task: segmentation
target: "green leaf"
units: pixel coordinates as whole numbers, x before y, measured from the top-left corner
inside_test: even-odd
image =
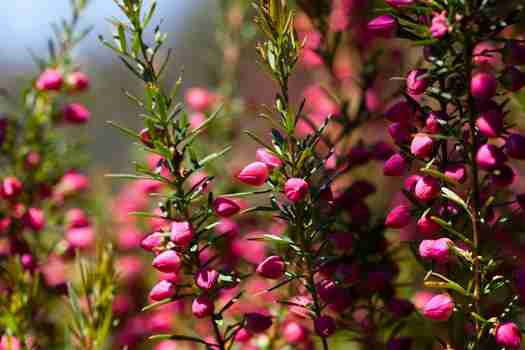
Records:
[[[467,213],[471,216],[472,216],[472,214],[468,206],[460,196],[458,195],[453,191],[445,187],[441,188],[442,195],[443,197],[448,199],[458,204],[465,209]]]
[[[228,146],[219,152],[216,152],[209,155],[199,161],[199,166],[202,167],[206,164],[220,157],[221,157],[229,151],[232,147],[233,146]]]

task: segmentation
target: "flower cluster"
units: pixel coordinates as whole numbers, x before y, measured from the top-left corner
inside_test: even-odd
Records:
[[[471,330],[440,342],[453,348],[488,349],[497,345],[512,349],[520,347],[521,333],[514,322],[517,306],[512,290],[510,271],[503,267],[504,257],[496,251],[491,235],[494,231],[509,230],[508,223],[517,220],[519,215],[506,200],[516,176],[510,161],[524,159],[525,137],[512,127],[508,107],[509,96],[524,86],[524,73],[517,67],[524,62],[516,57],[524,44],[512,37],[511,30],[523,10],[519,7],[502,12],[494,1],[483,2],[467,0],[463,2],[386,1],[392,7],[387,14],[372,20],[368,27],[378,36],[389,38],[396,36],[425,44],[423,66],[409,72],[406,78],[406,89],[403,97],[393,102],[384,115],[390,123],[388,131],[400,150],[384,163],[385,176],[402,176],[413,169],[417,171],[405,179],[403,191],[405,201],[390,211],[385,222],[389,228],[406,230],[414,220],[417,234],[413,239],[420,242],[417,254],[428,272],[424,283],[429,287],[444,290],[424,303],[421,312],[429,319],[448,322],[454,328],[454,319],[461,319]],[[485,304],[497,293],[506,293],[506,297],[495,307],[488,309]]]

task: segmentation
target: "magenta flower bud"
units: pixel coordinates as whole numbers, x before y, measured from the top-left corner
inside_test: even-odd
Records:
[[[367,26],[368,30],[378,37],[387,38],[393,38],[396,34],[398,26],[397,22],[395,18],[389,15],[382,15],[370,21]]]
[[[88,75],[82,72],[77,71],[70,74],[67,78],[67,82],[73,91],[80,92],[86,91],[89,88],[90,82]]]
[[[444,175],[461,183],[465,182],[467,175],[466,168],[464,164],[447,164],[445,167],[444,171]]]
[[[89,225],[89,221],[87,216],[86,214],[82,209],[78,208],[74,208],[70,209],[66,212],[65,221],[67,227],[70,228],[75,228],[87,226]]]
[[[425,121],[425,127],[428,133],[433,134],[437,134],[441,131],[440,118],[438,113],[433,112],[428,115]]]
[[[36,82],[36,88],[41,91],[58,91],[61,89],[63,82],[63,78],[60,72],[54,69],[47,69],[40,75]]]
[[[161,280],[153,287],[149,294],[149,298],[154,301],[159,301],[165,299],[170,298],[175,295],[175,291],[176,291],[175,285],[171,282],[166,280]]]
[[[402,101],[397,102],[387,109],[385,116],[388,120],[392,122],[396,122],[406,124],[410,124],[414,118],[412,109],[408,101],[404,100],[400,100]]]
[[[3,335],[0,340],[0,350],[21,350],[22,346],[21,342],[17,338],[13,336]]]
[[[332,317],[328,316],[320,316],[314,319],[314,328],[317,334],[321,337],[325,338],[330,336],[334,334],[336,329],[336,325],[335,321]]]
[[[320,297],[324,302],[329,303],[335,301],[333,300],[337,292],[338,287],[334,281],[327,279],[326,279],[316,284],[316,289]]]
[[[154,252],[153,251],[157,248],[158,248],[162,246],[166,235],[160,232],[153,232],[144,238],[141,242],[141,247],[145,250]]]
[[[499,346],[505,347],[511,349],[519,349],[521,345],[521,340],[522,336],[519,327],[515,323],[511,322],[505,322],[500,324],[496,327],[495,338],[496,336],[496,341]]]
[[[244,168],[241,171],[237,176],[240,181],[246,184],[254,186],[260,186],[264,184],[267,180],[269,175],[269,170],[266,164],[262,162],[255,162],[248,165]]]
[[[525,45],[517,41],[511,40],[507,41],[503,50],[503,59],[506,65],[515,65],[519,66],[525,64]]]
[[[307,331],[304,326],[303,326],[297,322],[292,321],[285,324],[282,331],[284,339],[291,344],[297,344],[302,342],[306,339],[307,335]]]
[[[491,109],[480,114],[479,118],[477,119],[476,124],[482,134],[488,138],[492,138],[499,137],[502,131],[503,127],[503,114],[499,110],[495,109]]]
[[[525,73],[513,66],[506,68],[502,73],[501,78],[500,76],[500,81],[504,87],[508,90],[512,92],[517,92],[525,86]]]
[[[496,95],[497,91],[497,81],[495,77],[491,74],[486,72],[481,72],[473,76],[471,82],[471,92],[472,96],[478,100],[485,101],[489,100]]]
[[[474,59],[474,63],[480,66],[491,67],[496,66],[501,63],[501,59],[499,54],[497,51],[497,47],[493,43],[489,41],[485,41],[480,43],[476,45],[473,51]]]
[[[411,153],[417,157],[421,158],[425,158],[429,157],[432,153],[433,147],[433,140],[428,135],[421,133],[417,133],[414,137],[411,143],[410,150],[411,148]]]
[[[414,190],[415,197],[424,202],[428,202],[436,198],[440,195],[441,186],[438,180],[430,176],[424,176],[417,181]]]
[[[148,147],[150,147],[153,145],[151,135],[148,128],[143,128],[139,133],[139,138],[142,144],[143,144]]]
[[[240,231],[240,227],[239,226],[235,221],[230,219],[224,218],[225,219],[221,219],[215,228],[215,230],[218,234],[223,235],[230,236],[234,236],[238,235]]]
[[[476,155],[476,161],[480,168],[484,170],[488,170],[489,171],[499,167],[506,161],[506,157],[504,153],[496,146],[492,144],[483,144],[479,149]]]
[[[29,270],[31,271],[35,269],[37,265],[34,257],[30,254],[22,254],[20,257],[20,262],[22,266],[25,270]]]
[[[240,209],[239,205],[234,201],[224,197],[218,197],[214,200],[213,204],[214,210],[217,215],[221,217],[229,217],[238,213]]]
[[[65,120],[71,123],[76,124],[84,124],[89,120],[90,116],[90,112],[86,107],[79,103],[71,103],[66,106],[63,110],[63,115]]]
[[[36,208],[28,208],[24,218],[24,221],[27,226],[36,231],[39,231],[43,229],[46,223],[45,215],[43,211],[43,210]]]
[[[388,131],[390,135],[396,144],[400,145],[405,144],[411,141],[412,136],[411,133],[410,128],[408,125],[401,123],[395,122],[397,123],[393,123],[388,127]]]
[[[256,152],[256,160],[265,164],[271,171],[275,168],[279,168],[282,164],[282,163],[281,159],[271,152],[264,148],[258,148]]]
[[[440,225],[433,221],[429,215],[423,215],[417,222],[416,226],[419,233],[426,235],[432,235],[440,231],[441,227]]]
[[[265,331],[271,327],[272,323],[272,317],[268,316],[258,313],[245,313],[245,320],[246,324],[245,326],[246,330],[253,334],[261,333]]]
[[[177,253],[173,250],[166,250],[155,257],[151,265],[162,272],[169,273],[176,273],[180,270],[181,264],[181,260]]]
[[[513,133],[508,136],[505,145],[505,150],[509,157],[521,160],[525,160],[525,136],[518,134]]]
[[[407,169],[408,165],[405,159],[401,154],[397,153],[393,155],[385,162],[383,172],[385,176],[401,176]]]
[[[200,270],[196,275],[195,279],[197,287],[204,290],[208,291],[214,288],[217,284],[219,277],[219,272],[211,268],[207,268]]]
[[[500,167],[494,170],[490,177],[491,181],[495,186],[503,188],[507,187],[513,184],[516,175],[513,169],[505,164]]]
[[[385,221],[385,225],[389,228],[400,229],[408,225],[410,221],[411,215],[411,211],[409,206],[405,205],[399,205],[391,210],[387,216]]]
[[[412,347],[413,339],[408,337],[397,337],[389,340],[387,344],[387,350],[410,350]]]
[[[177,245],[182,247],[186,247],[190,243],[194,236],[193,228],[189,222],[185,221],[183,222],[173,222],[171,228],[171,240]]]
[[[284,187],[284,191],[286,198],[295,203],[300,201],[304,199],[309,192],[309,184],[304,179],[298,178],[291,178],[286,181]]]
[[[400,8],[410,6],[414,4],[415,4],[415,0],[385,0],[386,3],[391,6],[396,8]]]
[[[256,271],[258,274],[266,278],[273,279],[277,279],[281,278],[284,274],[285,270],[285,262],[281,257],[277,256],[270,256],[263,261],[257,266]]]
[[[432,320],[437,321],[445,321],[449,319],[452,314],[454,310],[454,302],[450,295],[446,294],[439,294],[434,296],[429,300],[425,304],[422,311],[424,316]]]
[[[447,35],[450,29],[450,25],[447,17],[447,13],[446,12],[442,12],[442,13],[434,15],[430,29],[433,38],[441,39],[442,38]]]
[[[188,105],[194,110],[198,112],[203,112],[210,108],[214,100],[213,96],[207,89],[201,88],[195,87],[197,88],[189,88],[185,96],[185,100]]]
[[[434,260],[438,263],[443,264],[449,261],[450,255],[450,245],[454,243],[448,238],[442,238],[435,240],[426,240],[422,241],[419,247],[419,252],[420,256],[424,259],[430,260]]]
[[[244,328],[240,328],[235,335],[234,339],[236,340],[234,341],[241,343],[245,343],[251,340],[253,336],[251,333],[250,333]]]
[[[407,93],[410,95],[420,95],[424,93],[428,87],[428,78],[426,77],[427,71],[424,69],[415,69],[410,72],[408,76],[406,81],[407,87]]]
[[[203,294],[194,299],[192,303],[192,312],[194,316],[200,319],[203,318],[213,315],[214,311],[214,304],[212,300],[207,296]]]
[[[23,185],[22,184],[16,177],[7,177],[2,181],[0,189],[0,195],[2,198],[9,199],[13,199],[17,197],[17,196],[21,194]]]

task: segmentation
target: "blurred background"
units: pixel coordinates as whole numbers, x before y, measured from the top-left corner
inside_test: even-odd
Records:
[[[107,120],[120,121],[124,126],[137,127],[142,124],[132,104],[122,93],[122,89],[139,92],[140,86],[125,69],[122,64],[110,50],[102,46],[98,38],[99,34],[109,39],[112,35],[107,19],[117,15],[118,9],[112,0],[93,0],[81,24],[85,26],[94,26],[87,39],[80,44],[77,54],[84,70],[89,73],[92,79],[92,87],[83,102],[92,110],[92,118],[88,125],[86,142],[92,158],[92,166],[101,171],[121,171],[130,168],[129,162],[130,154],[129,139],[116,130],[106,125]],[[0,40],[3,44],[0,50],[0,88],[9,88],[9,92],[14,98],[27,81],[37,70],[32,57],[32,51],[41,54],[47,51],[47,41],[53,34],[51,25],[70,15],[69,0],[17,0],[0,2],[0,20],[4,27],[0,34]],[[185,86],[206,86],[210,83],[214,52],[219,52],[215,44],[213,27],[216,21],[217,2],[210,0],[173,0],[160,2],[155,24],[162,20],[163,31],[169,34],[167,47],[175,48],[173,58],[167,70],[173,79],[183,69]],[[96,104],[93,97],[97,95]]]

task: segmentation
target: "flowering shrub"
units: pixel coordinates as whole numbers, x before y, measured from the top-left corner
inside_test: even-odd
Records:
[[[294,349],[519,349],[521,345],[521,305],[525,291],[520,235],[525,207],[520,160],[525,159],[525,138],[520,131],[525,44],[519,35],[524,9],[516,2],[391,0],[254,1],[222,0],[217,7],[216,47],[207,52],[214,57],[213,83],[182,89],[182,77],[169,81],[171,50],[164,48],[167,36],[154,22],[161,4],[139,0],[114,0],[120,15],[111,21],[113,40],[100,37],[102,44],[114,52],[143,92],[124,93],[139,110],[143,125],[136,130],[113,122],[108,123],[134,140],[137,151],[133,174],[109,174],[128,181],[110,199],[97,181],[84,175],[86,164],[81,146],[71,141],[65,130],[87,123],[92,116],[78,97],[90,88],[91,78],[75,63],[72,50],[88,32],[77,28],[88,1],[74,0],[72,19],[61,24],[47,58],[37,58],[39,72],[17,100],[8,98],[0,122],[0,296],[0,350],[55,348],[93,349],[116,348],[168,350],[179,349],[255,350]],[[255,51],[259,70],[250,64]]]

